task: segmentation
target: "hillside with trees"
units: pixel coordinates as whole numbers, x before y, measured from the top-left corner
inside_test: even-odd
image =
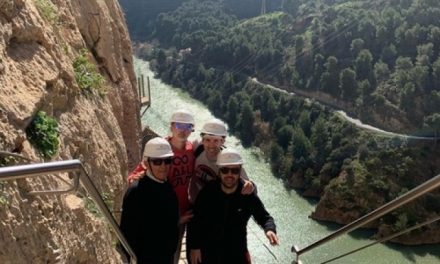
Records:
[[[260,6],[260,1],[193,1],[186,1],[176,10],[158,15],[148,36],[150,40],[159,40],[161,45],[181,49],[191,47],[195,62],[201,62],[210,67],[223,68],[238,71],[292,91],[301,91],[329,96],[347,111],[364,121],[389,130],[404,131],[414,134],[435,135],[440,130],[440,61],[439,57],[440,29],[440,2],[431,0],[357,1],[286,1],[279,3],[272,1],[269,11],[280,9],[282,13],[273,13],[260,17],[254,9]],[[171,8],[177,5],[176,1],[165,1],[164,7]],[[135,16],[128,15],[128,23],[135,28],[137,24],[130,23],[130,18]],[[159,13],[161,5],[152,3],[157,9]],[[232,10],[248,10],[248,14],[241,12]],[[242,18],[256,16],[247,20]]]
[[[264,15],[251,17],[231,12],[227,5],[231,1],[211,1],[189,0],[173,11],[158,14],[148,40],[157,43],[153,49],[141,49],[141,56],[151,61],[161,79],[186,90],[194,97],[205,103],[213,113],[227,121],[232,132],[240,137],[245,146],[255,145],[260,147],[270,162],[275,175],[283,179],[287,186],[302,189],[304,196],[321,197],[312,218],[347,223],[391,200],[440,173],[440,147],[433,141],[423,142],[384,137],[363,131],[346,122],[313,98],[330,105],[336,104],[365,122],[390,130],[435,136],[440,130],[440,20],[440,2],[427,0],[359,1],[282,1],[283,5]],[[440,191],[436,191],[408,206],[392,213],[372,225],[379,228],[378,237],[404,229],[440,213]],[[403,244],[440,243],[440,225],[436,224],[397,240]],[[312,99],[306,100],[269,89],[253,78],[296,93],[309,95]]]

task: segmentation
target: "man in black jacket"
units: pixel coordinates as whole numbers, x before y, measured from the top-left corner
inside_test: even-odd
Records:
[[[247,249],[246,228],[249,219],[252,215],[257,222],[264,230],[267,237],[272,245],[278,245],[278,238],[276,234],[276,227],[273,219],[264,207],[261,201],[255,193],[248,195],[242,195],[241,190],[243,186],[239,178],[243,162],[239,153],[234,150],[227,149],[218,154],[217,164],[219,168],[220,181],[216,181],[208,184],[200,193],[197,198],[195,204],[193,221],[190,224],[188,235],[188,239],[192,246],[191,255],[191,263],[196,264],[200,263],[207,264],[247,264],[251,263],[250,257]]]
[[[121,229],[131,247],[136,255],[139,264],[172,264],[174,254],[176,250],[178,237],[178,204],[176,195],[171,186],[166,180],[171,163],[173,154],[172,150],[167,140],[157,137],[147,142],[144,151],[144,159],[147,166],[146,176],[131,185],[124,196],[121,220]]]

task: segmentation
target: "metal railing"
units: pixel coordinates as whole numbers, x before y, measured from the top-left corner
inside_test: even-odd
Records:
[[[79,186],[80,181],[98,207],[105,218],[109,222],[110,226],[125,249],[130,256],[130,263],[137,263],[136,257],[128,242],[122,233],[115,219],[106,205],[102,197],[90,178],[87,172],[79,160],[69,160],[65,161],[58,161],[45,163],[21,165],[17,166],[5,167],[0,168],[0,181],[9,180],[14,180],[24,178],[33,178],[54,173],[75,172],[79,172],[74,176],[73,183],[68,189],[60,190],[47,190],[28,192],[32,195],[57,194],[60,194],[77,191]]]
[[[31,159],[28,158],[23,156],[23,155],[17,153],[6,151],[4,151],[0,150],[0,157],[11,157],[18,158],[22,160],[27,162],[31,162]]]
[[[418,186],[397,198],[358,219],[348,224],[327,236],[301,249],[299,249],[296,245],[292,246],[292,252],[296,253],[296,261],[293,263],[302,263],[299,260],[299,256],[344,234],[352,231],[366,224],[371,222],[393,210],[406,204],[435,189],[440,186],[440,175],[438,175],[433,178]],[[341,255],[321,263],[327,263],[365,248],[377,243],[386,241],[393,238],[415,229],[415,227],[411,227],[404,232],[400,232],[382,239],[379,241]],[[440,219],[439,217],[436,217],[416,226],[417,228],[434,222]]]
[[[140,106],[141,108],[145,106],[145,108],[143,112],[142,111],[141,115],[142,117],[151,105],[151,97],[150,80],[148,75],[147,78],[147,83],[148,93],[148,97],[145,96],[144,77],[143,73],[139,75],[141,76],[137,78],[138,86],[138,92],[141,104]]]

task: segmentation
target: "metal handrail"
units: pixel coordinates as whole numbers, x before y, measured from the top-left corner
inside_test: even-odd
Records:
[[[26,194],[33,195],[54,194],[60,194],[67,193],[75,191],[82,193],[78,190],[79,176],[77,175],[74,176],[74,183],[73,185],[58,175],[53,175],[71,187],[69,189],[61,190],[53,190],[33,191],[29,192]],[[10,157],[19,158],[27,162],[23,164],[35,163],[38,162],[20,154],[7,151],[0,151],[0,157],[4,156],[5,157]],[[16,164],[13,166],[19,165],[23,165],[21,164]]]
[[[0,151],[0,156],[11,156],[13,157],[22,159],[27,161],[31,161],[32,160],[20,154],[12,152],[6,151]]]
[[[144,77],[143,73],[139,75],[141,76],[137,78],[138,86],[138,91],[140,99],[141,105],[140,103],[141,108],[144,106],[146,106],[141,115],[141,118],[149,108],[150,106],[151,108],[151,97],[150,80],[148,75],[147,78],[148,96],[148,100],[145,96]]]
[[[79,186],[79,175],[77,174],[76,173],[73,180],[73,184],[67,183],[70,187],[68,189],[54,190],[49,190],[31,191],[27,193],[30,195],[38,195],[55,194],[59,194],[57,195],[68,193],[77,191]]]
[[[82,184],[94,201],[103,215],[107,220],[121,243],[130,256],[130,262],[136,264],[137,260],[133,251],[125,237],[122,233],[115,219],[106,205],[99,192],[90,178],[87,172],[79,160],[68,160],[66,161],[58,161],[45,163],[21,165],[17,166],[5,167],[0,168],[0,181],[7,180],[14,180],[24,178],[33,178],[53,173],[72,172],[79,172],[79,178],[77,175],[74,181],[74,187],[67,190],[49,190],[33,192],[31,194],[37,195],[38,194],[57,194],[76,191],[78,188],[80,179]]]
[[[352,231],[366,224],[371,222],[393,210],[406,204],[431,191],[439,187],[440,185],[440,174],[420,185],[382,206],[360,218],[344,226],[336,231],[321,239],[299,250],[296,245],[292,246],[292,252],[296,253],[296,262],[297,264],[300,255],[311,250],[336,238],[344,234]]]

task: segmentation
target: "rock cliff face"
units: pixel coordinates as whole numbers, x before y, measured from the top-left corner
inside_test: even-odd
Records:
[[[133,68],[131,44],[122,13],[117,0],[0,0],[0,150],[18,153],[36,162],[43,162],[41,156],[28,140],[25,131],[38,111],[44,111],[58,121],[60,146],[53,160],[80,159],[100,192],[113,202],[113,209],[120,209],[127,171],[139,161],[139,137],[141,130],[139,115],[139,102],[136,92],[136,80]],[[120,263],[119,255],[114,249],[114,240],[104,219],[94,213],[84,193],[56,196],[31,196],[26,192],[34,190],[63,188],[65,180],[69,180],[67,174],[60,177],[50,175],[34,179],[0,182],[0,263]],[[76,82],[72,64],[83,47],[104,78],[107,94],[103,96],[94,93],[85,95]]]

